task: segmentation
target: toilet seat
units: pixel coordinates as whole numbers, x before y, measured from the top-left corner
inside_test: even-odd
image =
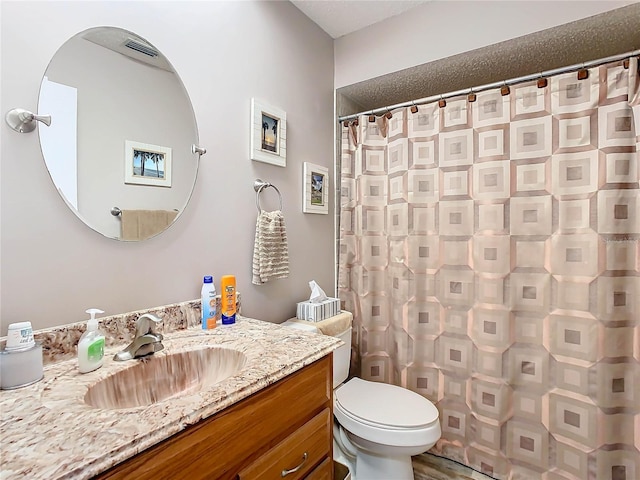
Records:
[[[411,429],[427,427],[438,420],[439,414],[435,406],[428,400],[413,391],[393,385],[368,381],[356,377],[339,387],[334,393],[336,402],[345,413],[365,424],[381,428],[402,429]]]
[[[416,393],[397,386],[354,378],[334,391],[334,413],[339,423],[348,431],[368,441],[391,446],[415,446],[432,444],[440,435],[440,427],[438,421],[438,411],[430,401]]]

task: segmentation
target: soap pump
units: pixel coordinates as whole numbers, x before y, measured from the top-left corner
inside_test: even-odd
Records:
[[[87,323],[87,328],[85,332],[81,337],[78,344],[78,364],[80,373],[88,373],[101,367],[103,363],[105,341],[105,337],[98,329],[98,322],[94,315],[104,313],[103,310],[92,308],[85,311],[91,316]]]

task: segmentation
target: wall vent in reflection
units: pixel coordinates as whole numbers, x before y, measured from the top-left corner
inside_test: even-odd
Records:
[[[135,40],[130,39],[123,45],[126,47],[148,56],[151,57],[158,57],[158,52],[149,46]]]

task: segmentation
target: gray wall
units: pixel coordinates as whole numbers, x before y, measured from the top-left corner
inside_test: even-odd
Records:
[[[201,143],[209,152],[202,158],[195,190],[188,208],[166,232],[145,242],[129,243],[107,239],[85,226],[65,205],[48,176],[40,150],[37,133],[17,134],[2,121],[0,180],[1,274],[0,335],[5,335],[8,323],[30,320],[36,329],[83,320],[88,307],[98,307],[112,314],[198,298],[203,275],[236,274],[243,299],[243,314],[277,322],[295,315],[295,302],[309,297],[308,280],[315,279],[330,294],[335,288],[333,203],[328,215],[302,214],[302,164],[306,161],[332,168],[334,129],[333,104],[333,40],[288,2],[93,2],[1,2],[1,78],[0,110],[3,115],[14,106],[36,111],[39,86],[49,61],[59,46],[76,33],[94,26],[113,25],[138,33],[163,52],[179,73],[193,102]],[[258,177],[276,184],[282,193],[289,240],[291,277],[261,286],[251,285],[251,267],[256,213],[253,180]],[[287,111],[287,168],[283,168],[249,160],[250,99],[254,97]],[[276,209],[275,190],[263,193],[263,207]]]
[[[201,275],[236,273],[246,315],[278,322],[294,315],[294,303],[309,296],[307,282],[315,278],[328,293],[335,289],[333,201],[328,215],[301,214],[303,161],[333,167],[334,124],[333,109],[334,48],[332,40],[289,2],[35,2],[1,2],[0,113],[15,107],[36,110],[39,85],[50,59],[68,38],[92,26],[113,25],[136,32],[162,51],[177,70],[193,101],[202,146],[206,147],[191,204],[167,232],[144,242],[133,244],[107,239],[86,227],[66,206],[51,182],[43,162],[36,133],[19,135],[2,122],[0,178],[0,335],[6,334],[6,324],[29,319],[37,329],[85,319],[84,309],[95,306],[115,314],[199,297]],[[471,2],[430,2],[416,10],[336,41],[336,86],[342,86],[550,27],[632,3],[628,1],[596,2],[547,2],[547,6],[560,3],[561,13],[533,15],[539,2],[491,2],[495,17],[506,25],[504,31],[477,19]],[[259,177],[272,182],[283,192],[291,259],[291,278],[258,287],[250,284],[256,210],[252,181]],[[288,167],[281,168],[249,160],[249,120],[251,96],[277,106],[288,112]],[[427,41],[436,29],[453,29],[461,11],[465,13],[457,43]],[[269,209],[277,206],[273,191],[264,193],[264,206]],[[406,45],[401,56],[393,46],[398,43]],[[361,44],[367,44],[367,56],[362,55]],[[29,25],[39,26],[35,36]]]

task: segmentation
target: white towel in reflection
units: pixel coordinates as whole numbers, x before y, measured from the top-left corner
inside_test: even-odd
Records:
[[[283,213],[278,209],[277,211],[269,212],[262,211],[258,216],[256,223],[256,229],[253,258],[253,274],[252,283],[258,285],[262,284],[270,280],[289,277],[289,263],[287,237]]]
[[[178,212],[174,210],[173,211],[163,210],[122,210],[121,215],[121,240],[143,240],[155,235],[165,230],[174,220]]]

